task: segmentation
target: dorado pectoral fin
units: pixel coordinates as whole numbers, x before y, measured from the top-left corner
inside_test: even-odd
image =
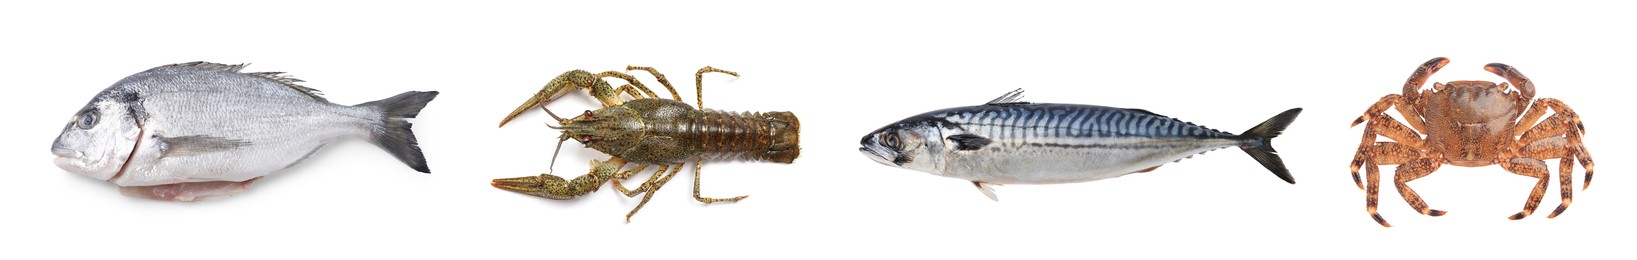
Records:
[[[976,181],[971,182],[986,196],[991,199],[998,202],[998,196],[996,195],[992,185],[988,183]]]
[[[981,148],[993,142],[992,140],[984,137],[972,134],[960,134],[951,136],[946,138],[956,143],[956,149],[966,151],[982,149]]]
[[[171,137],[156,137],[154,139],[162,143],[163,149],[160,156],[166,158],[196,155],[231,150],[250,145],[250,142],[242,140],[211,136],[201,135],[189,135],[191,136]]]

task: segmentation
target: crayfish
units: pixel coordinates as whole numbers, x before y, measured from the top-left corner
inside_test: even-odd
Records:
[[[630,75],[616,70],[595,74],[582,70],[573,70],[560,75],[508,115],[500,124],[504,125],[518,115],[537,107],[551,115],[561,125],[549,127],[560,131],[558,151],[565,140],[573,139],[592,149],[611,155],[607,161],[592,161],[590,173],[568,180],[549,174],[492,180],[492,186],[505,190],[551,199],[568,200],[597,191],[605,181],[610,183],[628,197],[644,194],[639,204],[626,215],[627,221],[651,199],[654,193],[675,176],[687,162],[694,162],[694,198],[702,203],[735,202],[748,197],[714,198],[700,196],[700,167],[705,160],[769,161],[790,164],[799,154],[799,121],[791,112],[732,112],[703,109],[701,93],[697,97],[697,107],[686,105],[666,77],[653,68],[630,66],[626,71],[641,70],[649,72],[671,93],[671,99],[661,98]],[[545,104],[578,89],[586,89],[604,107],[590,111],[566,120],[545,108]],[[635,189],[627,189],[621,182],[652,166],[659,168]],[[702,90],[702,78],[705,73],[722,73],[738,77],[737,73],[706,66],[695,73],[696,93]],[[615,89],[604,80],[605,76],[619,78],[629,83]],[[622,171],[629,164],[635,164],[631,169]],[[623,96],[633,97],[627,101]]]

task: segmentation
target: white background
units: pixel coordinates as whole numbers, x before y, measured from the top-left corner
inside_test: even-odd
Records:
[[[1635,68],[1632,7],[1566,3],[1512,3],[1157,1],[1128,4],[814,2],[651,3],[583,1],[521,5],[467,1],[446,4],[294,2],[244,3],[15,1],[0,5],[0,104],[8,120],[0,151],[7,169],[0,178],[0,258],[332,258],[493,259],[502,257],[643,259],[892,257],[993,259],[1054,258],[1381,258],[1386,257],[1629,258],[1633,193],[1628,106]],[[245,71],[288,71],[338,103],[357,104],[412,90],[442,91],[414,123],[433,174],[417,174],[374,146],[355,139],[331,146],[311,160],[258,182],[249,193],[198,203],[156,202],[120,196],[115,186],[59,170],[46,148],[74,112],[96,92],[127,75],[159,65],[197,60],[254,64]],[[707,76],[706,107],[725,110],[792,111],[801,118],[803,155],[793,163],[713,163],[705,166],[707,196],[752,195],[741,203],[705,206],[690,199],[690,169],[681,174],[627,225],[622,217],[636,202],[608,190],[573,201],[552,201],[493,189],[488,180],[545,173],[556,134],[543,125],[550,118],[536,111],[501,129],[497,121],[555,75],[572,69],[613,70],[629,64],[660,67],[693,103],[692,71],[706,65],[742,72],[743,77]],[[1217,151],[1147,173],[1091,183],[999,186],[1000,202],[989,201],[964,181],[877,165],[856,152],[858,137],[888,123],[932,109],[978,104],[1020,86],[1031,101],[1137,107],[1235,133],[1293,106],[1307,109],[1276,144],[1299,184],[1285,184],[1234,149]],[[1515,66],[1538,83],[1539,97],[1561,98],[1581,114],[1589,131],[1586,142],[1599,164],[1597,181],[1558,219],[1544,218],[1558,203],[1556,179],[1538,212],[1522,221],[1504,219],[1520,209],[1534,180],[1493,167],[1446,167],[1412,184],[1444,217],[1433,218],[1413,213],[1384,177],[1380,211],[1396,227],[1383,229],[1369,218],[1346,169],[1362,130],[1347,125],[1382,95],[1395,93],[1416,65],[1440,55],[1454,60],[1431,80],[1503,80],[1482,70],[1484,63],[1502,62]],[[564,147],[556,174],[577,177],[600,152],[571,145]],[[581,92],[551,106],[570,113],[595,107]]]

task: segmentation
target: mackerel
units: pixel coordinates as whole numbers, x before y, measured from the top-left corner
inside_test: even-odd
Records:
[[[860,150],[864,155],[881,164],[970,181],[989,198],[998,200],[990,186],[994,184],[1049,184],[1086,182],[1151,171],[1162,165],[1220,148],[1239,147],[1283,181],[1294,184],[1294,180],[1271,145],[1271,140],[1281,134],[1300,112],[1301,108],[1287,110],[1240,134],[1224,132],[1139,109],[1073,104],[1031,103],[1021,101],[1022,89],[1017,89],[982,105],[937,110],[910,117],[881,128],[863,137]]]

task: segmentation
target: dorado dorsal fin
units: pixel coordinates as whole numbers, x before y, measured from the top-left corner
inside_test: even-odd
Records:
[[[1023,89],[1019,88],[1012,91],[1006,93],[992,100],[985,103],[985,105],[997,105],[1012,104],[1027,103],[1022,100]]]
[[[284,72],[252,72],[248,73],[240,72],[242,69],[248,66],[248,64],[226,64],[198,61],[193,62],[181,63],[164,66],[167,67],[185,67],[206,70],[224,71],[259,77],[275,81],[282,85],[290,88],[320,101],[328,101],[321,96],[321,91],[296,84],[305,81],[282,74]]]
[[[284,72],[256,72],[252,73],[246,73],[246,74],[260,77],[276,81],[285,86],[296,90],[311,97],[320,101],[328,101],[321,96],[321,91],[297,84],[297,83],[305,81],[284,75],[280,75]]]
[[[167,65],[166,67],[187,67],[208,70],[214,70],[232,72],[238,72],[249,64],[226,64],[198,61],[190,62]]]

